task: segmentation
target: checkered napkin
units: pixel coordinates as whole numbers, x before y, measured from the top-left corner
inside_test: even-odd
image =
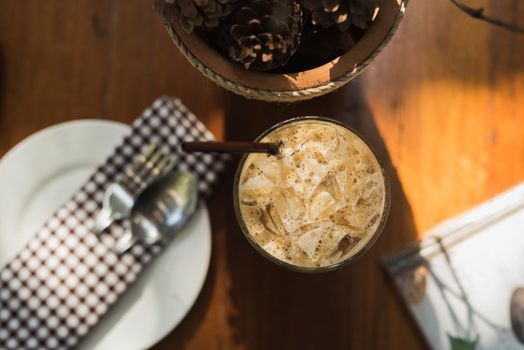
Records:
[[[125,169],[144,148],[154,142],[172,154],[176,162],[177,170],[192,172],[198,179],[200,195],[204,197],[210,194],[212,187],[225,167],[225,156],[205,154],[184,154],[179,147],[181,140],[214,140],[213,136],[197,118],[192,114],[176,99],[160,98],[133,123],[131,132],[103,165],[99,167],[82,188],[48,220],[35,236],[0,272],[0,349],[66,349],[74,347],[134,280],[147,262],[162,249],[160,245],[150,246],[137,244],[121,257],[111,251],[117,236],[123,233],[126,228],[116,222],[100,239],[90,232],[95,216],[100,209],[104,191],[107,185],[120,177]]]

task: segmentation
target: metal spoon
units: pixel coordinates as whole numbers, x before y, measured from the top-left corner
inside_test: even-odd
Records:
[[[524,344],[524,288],[517,288],[513,293],[510,302],[510,317],[512,329],[515,336],[521,344]]]
[[[196,209],[198,198],[197,182],[194,176],[189,173],[183,172],[174,172],[161,177],[144,190],[137,198],[131,210],[130,219],[131,229],[118,238],[113,249],[116,254],[121,254],[128,250],[135,243],[140,240],[147,244],[151,244],[171,238],[173,234],[185,225]]]

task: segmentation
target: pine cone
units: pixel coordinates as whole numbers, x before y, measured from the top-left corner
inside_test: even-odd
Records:
[[[366,29],[372,20],[376,10],[379,7],[381,0],[303,0],[304,7],[311,12],[311,19],[313,24],[322,26],[324,29],[336,24],[340,30],[345,31],[352,25],[362,29]]]
[[[174,19],[174,12],[177,11],[180,13],[181,26],[190,34],[195,28],[200,28],[206,31],[216,28],[224,20],[230,15],[234,4],[238,0],[154,0],[154,6],[157,11],[164,19],[167,23],[172,23]]]
[[[229,20],[221,28],[219,32],[219,42],[221,47],[231,59],[242,64],[247,69],[266,71],[282,66],[289,60],[299,45],[302,31],[302,13],[300,5],[297,0],[248,0],[239,2]]]

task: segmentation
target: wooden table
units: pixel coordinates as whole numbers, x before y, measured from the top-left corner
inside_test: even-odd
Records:
[[[380,266],[381,257],[404,247],[437,222],[462,211],[524,179],[524,38],[473,20],[462,14],[446,0],[411,1],[406,18],[392,42],[363,75],[341,91],[309,102],[279,105],[247,100],[224,91],[203,77],[180,56],[153,12],[149,1],[59,0],[34,1],[2,0],[0,15],[0,156],[28,135],[53,124],[79,118],[93,117],[130,122],[159,95],[166,94],[179,97],[221,139],[249,140],[273,123],[295,115],[318,114],[344,119],[364,134],[377,149],[392,171],[392,210],[385,232],[370,252],[352,266],[328,274],[304,275],[286,271],[272,264],[256,253],[242,235],[234,217],[231,198],[233,167],[210,202],[213,232],[213,255],[207,281],[195,305],[183,322],[154,348],[159,349],[349,349],[424,349],[424,342],[394,293]],[[524,2],[516,0],[477,1],[495,14],[513,20],[524,21]]]

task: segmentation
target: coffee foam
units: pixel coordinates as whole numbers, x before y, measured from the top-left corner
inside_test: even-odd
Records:
[[[279,156],[260,154],[249,154],[240,175],[239,188],[239,198],[241,214],[250,235],[263,249],[276,258],[298,266],[309,267],[329,266],[347,259],[361,250],[376,232],[384,211],[385,195],[385,181],[380,165],[367,145],[351,131],[334,123],[319,121],[299,121],[275,130],[263,138],[261,142],[282,142]]]

